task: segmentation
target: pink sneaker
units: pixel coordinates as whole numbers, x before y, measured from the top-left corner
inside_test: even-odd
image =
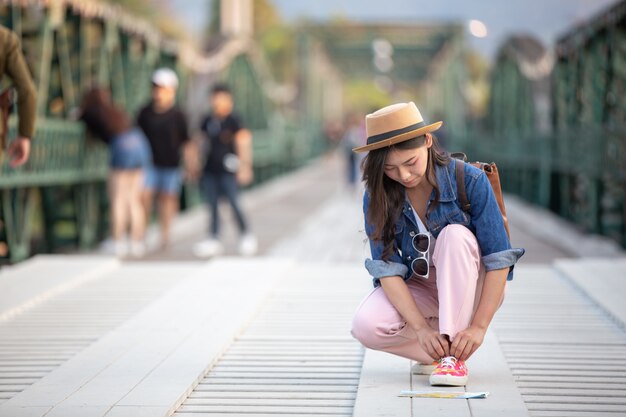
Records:
[[[441,358],[435,370],[432,373],[430,377],[430,384],[433,385],[460,386],[466,385],[468,378],[468,371],[464,361],[459,360],[452,356]]]

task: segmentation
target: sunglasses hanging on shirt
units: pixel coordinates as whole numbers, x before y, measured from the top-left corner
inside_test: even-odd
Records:
[[[413,260],[411,264],[412,272],[416,275],[427,280],[429,273],[429,253],[431,238],[429,234],[423,233],[418,233],[413,237],[412,242],[413,248],[418,252],[418,257]]]

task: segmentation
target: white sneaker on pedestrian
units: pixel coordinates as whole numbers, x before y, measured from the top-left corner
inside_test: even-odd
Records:
[[[239,245],[239,251],[240,255],[245,256],[252,256],[256,254],[258,249],[258,243],[257,239],[254,235],[250,234],[246,234],[242,236]]]
[[[222,254],[224,250],[222,243],[218,240],[214,238],[209,238],[205,240],[197,243],[193,247],[193,252],[195,256],[200,257],[209,257],[218,256]]]
[[[128,244],[126,240],[118,240],[114,241],[113,246],[114,254],[118,257],[124,257],[128,255],[129,249]]]
[[[115,249],[114,240],[110,238],[107,238],[100,243],[100,250],[107,254],[115,254]]]
[[[132,241],[130,245],[130,254],[135,258],[141,258],[145,256],[146,250],[145,245],[143,241]]]

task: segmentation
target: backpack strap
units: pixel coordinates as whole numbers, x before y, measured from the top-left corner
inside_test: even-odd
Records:
[[[464,162],[458,159],[454,159],[455,163],[455,172],[457,187],[457,198],[463,211],[469,212],[471,205],[468,199],[465,188],[464,175]]]

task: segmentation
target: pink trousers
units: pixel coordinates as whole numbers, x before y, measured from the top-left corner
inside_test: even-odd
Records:
[[[457,333],[468,327],[480,299],[485,272],[484,267],[481,262],[480,250],[475,236],[463,225],[448,225],[441,232],[437,238],[432,258],[432,263],[428,279],[413,277],[407,281],[408,287],[420,311],[430,326],[453,340]],[[434,360],[420,347],[415,333],[387,298],[381,286],[371,292],[359,306],[352,323],[352,335],[366,347],[391,353],[423,363],[429,363]]]

